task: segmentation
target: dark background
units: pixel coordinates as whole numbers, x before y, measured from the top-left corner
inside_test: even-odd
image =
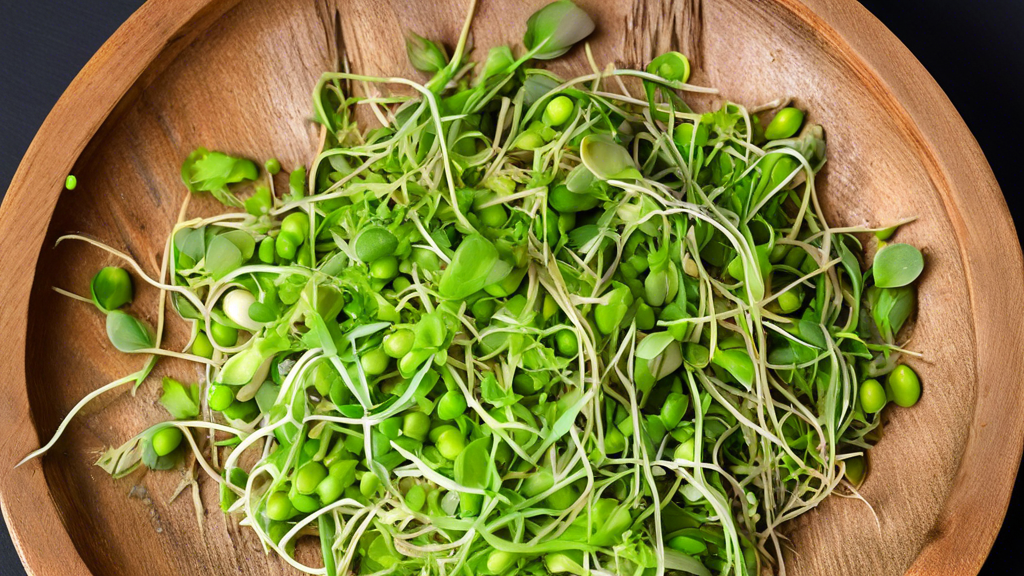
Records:
[[[863,4],[901,39],[939,82],[979,141],[1005,193],[1014,194],[1014,176],[1021,159],[1020,133],[1024,92],[1024,1],[1014,0],[863,0]],[[0,199],[5,192],[21,158],[42,121],[74,76],[107,38],[142,2],[138,0],[0,0]],[[980,575],[985,576],[1024,574],[1024,569],[1017,561],[1024,534],[1024,478],[1019,476],[1004,526]],[[0,576],[20,576],[24,574],[5,527],[0,520]],[[1024,210],[1018,206],[1013,212],[1019,230],[1024,229]]]

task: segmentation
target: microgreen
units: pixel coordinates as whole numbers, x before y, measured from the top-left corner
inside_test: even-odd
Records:
[[[864,479],[863,454],[873,443],[888,393],[900,407],[918,402],[922,388],[897,342],[912,316],[923,258],[912,246],[885,245],[866,272],[859,229],[832,229],[820,210],[814,181],[825,160],[825,132],[793,107],[777,112],[766,140],[761,117],[730,101],[701,114],[689,108],[689,92],[716,92],[689,84],[690,62],[677,51],[657,56],[644,70],[610,69],[567,80],[525,64],[561,56],[595,29],[589,16],[569,0],[556,0],[528,20],[522,48],[492,47],[474,71],[467,59],[469,17],[450,59],[440,45],[410,33],[407,49],[414,68],[433,74],[428,83],[335,72],[324,74],[313,91],[314,115],[325,136],[311,166],[294,166],[283,196],[260,184],[243,205],[229,187],[258,177],[254,163],[198,148],[181,168],[186,185],[246,211],[181,221],[170,231],[164,276],[153,280],[128,256],[113,249],[142,279],[166,294],[191,331],[190,354],[159,350],[163,313],[156,331],[117,307],[132,299],[127,273],[102,271],[93,282],[92,298],[107,315],[108,336],[118,351],[154,354],[143,370],[101,388],[81,401],[37,455],[49,449],[84,403],[125,383],[146,379],[158,354],[202,363],[206,378],[197,386],[165,378],[160,402],[175,420],[159,423],[104,454],[98,464],[114,477],[195,462],[220,486],[221,506],[294,568],[312,574],[689,574],[753,576],[769,563],[782,570],[780,525],[814,508],[838,487],[853,491]],[[317,535],[323,563],[308,566],[295,555],[296,539]],[[380,124],[361,127],[353,119],[365,107]],[[644,93],[632,94],[622,76],[640,80]],[[374,86],[362,97],[351,85]]]
[[[253,161],[233,157],[218,151],[209,151],[204,148],[198,148],[190,154],[183,164],[181,170],[182,181],[192,193],[209,192],[222,203],[228,206],[242,206],[241,202],[229,191],[229,185],[257,179],[258,169]]]

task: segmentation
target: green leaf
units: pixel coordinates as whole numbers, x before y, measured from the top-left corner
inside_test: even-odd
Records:
[[[660,332],[651,334],[644,338],[636,348],[635,355],[639,358],[647,360],[651,360],[660,355],[675,339],[669,332]]]
[[[683,348],[683,357],[686,364],[698,369],[706,367],[709,362],[710,352],[707,347],[697,343],[686,343]]]
[[[205,267],[215,279],[219,279],[238,268],[243,264],[245,260],[242,253],[234,242],[222,235],[213,238],[206,253]]]
[[[249,308],[248,313],[249,316],[253,321],[263,323],[269,323],[277,319],[278,315],[278,311],[273,307],[267,304],[258,301],[252,303]]]
[[[217,381],[224,384],[239,386],[249,383],[265,360],[290,348],[290,344],[286,337],[275,334],[270,334],[265,337],[256,341],[243,350],[229,359],[222,368]]]
[[[172,296],[172,302],[175,309],[182,318],[189,320],[204,320],[204,316],[199,311],[188,299],[188,298],[179,293],[175,292]]]
[[[354,248],[357,256],[362,262],[369,263],[386,256],[390,256],[394,254],[398,246],[398,241],[397,237],[385,228],[378,226],[372,226],[362,231],[354,242]]]
[[[595,29],[595,24],[588,14],[569,0],[556,0],[535,13],[527,20],[527,29],[523,41],[524,45],[529,51],[528,55],[539,60],[553,59],[565,53],[576,43],[588,36]]]
[[[226,239],[235,245],[238,249],[242,257],[243,261],[249,260],[253,255],[255,251],[255,239],[250,233],[244,230],[236,230],[238,229],[224,232],[218,235],[218,238],[222,238]]]
[[[454,477],[455,481],[469,488],[480,489],[488,488],[491,484],[493,473],[490,451],[491,437],[484,437],[469,443],[454,461]]]
[[[523,84],[524,98],[524,105],[531,106],[563,82],[546,71],[536,70],[527,71],[526,79]]]
[[[204,258],[206,249],[205,237],[206,233],[206,226],[195,229],[182,229],[175,237],[175,243],[181,253],[190,257],[193,261],[197,262]]]
[[[817,323],[806,320],[799,320],[797,324],[798,335],[801,339],[815,347],[823,350],[828,346],[821,326]]]
[[[228,190],[228,185],[257,179],[258,169],[253,161],[233,157],[226,154],[197,147],[188,157],[182,166],[181,173],[182,179],[188,189],[193,193],[208,192],[225,205],[238,207],[243,204]]]
[[[924,265],[923,256],[917,248],[907,244],[889,244],[880,249],[875,255],[872,267],[872,273],[875,285],[881,288],[897,288],[909,285],[918,278],[923,270]]]
[[[154,348],[154,337],[148,326],[129,314],[115,310],[107,313],[106,324],[106,330],[109,339],[116,349],[123,352],[133,352],[144,349]]]
[[[883,288],[877,290],[877,300],[872,307],[872,315],[879,332],[884,340],[891,343],[913,311],[916,301],[916,293],[912,287],[906,286],[894,289]]]
[[[437,73],[446,67],[448,63],[448,57],[443,47],[410,31],[406,40],[406,49],[409,60],[412,66],[419,71],[431,73]]]
[[[289,173],[289,189],[291,199],[299,199],[304,197],[306,184],[306,175],[307,175],[305,166],[300,166]]]
[[[718,349],[711,360],[713,364],[725,370],[748,389],[751,389],[754,381],[754,367],[753,362],[745,349],[734,349],[724,350]]]
[[[491,47],[482,68],[478,82],[483,82],[490,78],[502,73],[508,69],[516,61],[510,48],[506,45]]]
[[[253,195],[244,201],[245,211],[254,216],[261,216],[268,213],[272,204],[270,189],[265,186],[258,186]]]
[[[583,163],[590,172],[597,178],[603,180],[616,179],[618,180],[643,178],[636,168],[632,157],[626,149],[615,142],[611,136],[604,134],[589,134],[582,139],[580,146],[580,152]]]
[[[163,393],[159,401],[175,419],[187,419],[197,417],[200,411],[199,402],[199,388],[197,384],[192,384],[187,388],[181,383],[169,377],[164,377],[162,383]]]
[[[481,390],[481,396],[484,401],[496,407],[501,407],[513,405],[521,399],[521,396],[503,388],[501,386],[492,372],[488,372],[482,380],[480,384]]]
[[[451,300],[463,299],[497,281],[491,279],[492,273],[500,264],[499,253],[492,242],[477,233],[465,237],[453,255],[451,264],[445,269],[438,284],[438,289],[441,296]],[[512,271],[509,266],[506,273]]]
[[[565,185],[570,191],[577,194],[581,194],[589,192],[591,188],[597,180],[593,172],[590,171],[585,164],[579,164],[566,176]]]

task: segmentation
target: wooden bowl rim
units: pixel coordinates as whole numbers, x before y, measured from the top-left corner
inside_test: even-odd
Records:
[[[891,31],[854,0],[773,0],[797,16],[849,65],[911,140],[950,216],[967,279],[975,342],[984,343],[975,359],[979,385],[971,429],[953,486],[931,534],[907,574],[977,574],[994,541],[1007,509],[1024,442],[1024,322],[1006,320],[1006,310],[1020,310],[1024,303],[1024,261],[1006,201],[977,142],[938,84]],[[18,553],[30,575],[91,574],[65,530],[38,459],[14,470],[13,465],[39,444],[28,400],[25,360],[29,302],[38,256],[66,176],[85,147],[133,88],[144,87],[154,61],[168,60],[240,0],[148,0],[98,51],[64,92],[33,140],[14,177],[0,211],[0,286],[6,287],[0,302],[0,325],[4,334],[17,334],[0,358],[5,401],[0,404],[0,504]],[[992,249],[992,237],[1010,242],[1003,254]]]

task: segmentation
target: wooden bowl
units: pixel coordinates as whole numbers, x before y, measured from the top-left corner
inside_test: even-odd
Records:
[[[156,377],[132,396],[126,389],[103,396],[72,423],[66,436],[46,457],[13,470],[13,463],[49,438],[68,411],[86,392],[138,368],[143,359],[115,352],[105,339],[102,316],[90,307],[55,294],[51,285],[87,294],[90,275],[113,258],[82,244],[52,245],[62,232],[83,231],[131,254],[155,276],[167,235],[185,193],[177,171],[187,152],[200,145],[257,158],[278,157],[286,167],[310,160],[316,135],[309,121],[311,88],[322,71],[335,69],[342,51],[357,72],[417,76],[405,63],[402,30],[453,41],[464,17],[467,1],[339,0],[339,4],[291,0],[150,0],[102,47],[61,98],[29,148],[0,211],[0,326],[7,342],[0,363],[5,400],[0,403],[0,494],[8,524],[30,575],[289,574],[281,560],[263,554],[252,534],[221,514],[212,482],[201,484],[206,512],[201,533],[189,495],[167,502],[182,478],[176,473],[137,474],[115,482],[93,464],[99,451],[162,419]],[[914,363],[924,381],[925,395],[913,410],[888,409],[885,437],[871,453],[872,471],[862,491],[877,516],[861,501],[834,498],[787,527],[796,552],[788,554],[788,574],[977,574],[1005,513],[1024,439],[1024,328],[1018,312],[1024,304],[1024,265],[1010,215],[984,157],[956,111],[923,67],[878,21],[853,0],[665,0],[580,0],[599,25],[591,40],[596,60],[640,67],[659,52],[676,48],[691,56],[695,83],[718,86],[725,98],[753,105],[788,94],[829,132],[829,165],[821,177],[821,200],[834,223],[875,224],[918,215],[899,237],[923,248],[929,266],[920,287],[920,313],[911,344],[926,357]],[[482,0],[473,26],[475,45],[519,44],[526,17],[544,2]],[[156,294],[142,288],[131,310],[154,321]],[[166,346],[183,344],[182,325],[171,321]],[[164,361],[158,370],[192,378],[189,367]],[[585,68],[579,49],[557,68]],[[77,174],[79,189],[61,192],[64,176]]]

